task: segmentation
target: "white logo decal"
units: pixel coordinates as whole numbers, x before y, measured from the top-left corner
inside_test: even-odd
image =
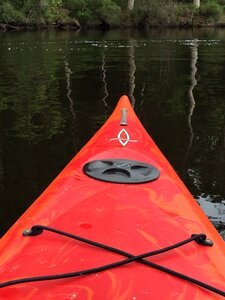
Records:
[[[118,134],[117,138],[111,138],[110,141],[115,140],[119,140],[119,142],[120,142],[122,146],[125,146],[129,143],[127,142],[137,142],[137,140],[131,140],[128,132],[124,129],[122,129]]]

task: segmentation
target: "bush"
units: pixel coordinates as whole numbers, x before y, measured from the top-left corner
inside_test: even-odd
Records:
[[[225,0],[201,0],[201,7],[197,8],[193,6],[193,0],[135,0],[135,7],[133,11],[127,11],[127,0],[4,0],[0,0],[0,22],[7,23],[15,23],[17,24],[26,22],[35,25],[57,22],[61,23],[74,22],[77,20],[82,24],[91,26],[102,25],[107,27],[112,26],[130,26],[179,25],[198,25],[217,22],[221,17],[225,8]]]
[[[163,18],[162,9],[159,7],[160,5],[157,0],[152,0],[154,1],[143,1],[142,5],[138,6],[140,7],[135,7],[135,9],[132,16],[135,24],[138,25],[152,25],[158,22],[161,22],[162,18]],[[159,2],[163,2],[160,0],[159,0]]]
[[[219,0],[219,4],[223,6],[225,6],[225,0]]]
[[[50,23],[55,22],[59,20],[63,20],[68,18],[67,14],[67,10],[62,7],[62,1],[58,0],[27,0],[22,8],[24,13],[26,16],[29,23],[39,24],[46,23]]]
[[[44,15],[45,18],[48,23],[57,22],[59,21],[64,22],[70,21],[70,19],[68,15],[68,10],[63,7],[62,2],[63,1],[56,0],[58,1],[53,0],[49,0],[48,3],[47,8]]]
[[[210,2],[213,3],[219,4],[221,6],[225,6],[225,0],[202,0],[201,4],[202,2],[202,4],[206,4]]]
[[[210,21],[217,22],[221,17],[223,13],[223,9],[218,3],[210,1],[204,3],[200,6],[198,14],[205,19]]]
[[[134,19],[136,24],[138,23],[144,25],[155,25],[159,24],[168,25],[173,25],[179,23],[181,19],[185,19],[185,22],[191,18],[193,7],[192,5],[185,5],[173,2],[174,1],[158,0],[153,0],[151,1],[146,1],[140,6],[135,10]]]
[[[138,7],[136,7],[134,12],[131,16],[133,22],[136,26],[138,24],[143,26],[148,25],[179,25],[190,26],[194,24],[198,25],[203,24],[214,23],[218,21],[221,17],[223,13],[225,0],[202,0],[200,8],[196,8],[193,4],[193,1],[187,1],[183,0],[179,1],[167,0],[141,0]]]
[[[88,25],[97,25],[103,23],[107,23],[111,25],[115,25],[119,24],[120,11],[120,7],[115,3],[111,0],[64,0],[64,7],[70,12],[69,16],[73,18],[77,18],[80,23]]]
[[[95,12],[97,19],[104,23],[107,23],[111,25],[112,26],[118,25],[120,21],[120,15],[121,11],[120,7],[110,0],[98,1],[99,3],[100,4],[96,10],[95,10],[93,6],[93,9]],[[92,0],[88,0],[91,1],[93,3],[94,1]]]
[[[87,10],[87,5],[86,0],[64,0],[63,3],[63,7],[69,11],[69,16],[73,18],[73,17],[77,17],[78,14],[83,12]]]
[[[29,22],[38,24],[41,23],[45,23],[46,12],[48,7],[47,0],[28,0],[25,5],[23,10]]]
[[[180,4],[176,4],[174,10],[174,21],[176,24],[183,25],[192,25],[193,21],[194,13],[195,15],[196,10],[195,6],[192,4],[186,4],[188,5]]]
[[[7,23],[24,23],[25,21],[25,17],[22,12],[18,11],[8,2],[4,2],[4,3],[0,5],[0,22]]]

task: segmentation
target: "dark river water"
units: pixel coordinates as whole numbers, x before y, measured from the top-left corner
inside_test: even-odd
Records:
[[[121,95],[128,94],[141,121],[221,234],[225,239],[225,29],[179,30],[164,30],[141,32],[127,30],[103,32],[98,31],[78,32],[22,32],[0,33],[0,225],[1,236],[55,177],[104,122],[112,111]]]

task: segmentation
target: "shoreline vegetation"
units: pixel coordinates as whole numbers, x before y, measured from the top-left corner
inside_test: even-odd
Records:
[[[55,29],[62,30],[77,30],[81,28],[97,28],[105,30],[113,28],[136,28],[143,29],[157,27],[177,27],[181,28],[202,27],[208,27],[212,26],[225,27],[225,0],[200,0],[197,7],[194,0],[116,0],[4,0],[0,2],[0,31],[35,30]]]

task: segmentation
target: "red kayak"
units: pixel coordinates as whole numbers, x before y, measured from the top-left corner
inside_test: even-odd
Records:
[[[127,97],[123,96],[112,114],[101,129],[92,138],[42,194],[11,228],[0,241],[0,299],[26,300],[45,299],[115,300],[174,299],[223,299],[225,295],[225,245],[222,239],[168,162],[140,123]]]

